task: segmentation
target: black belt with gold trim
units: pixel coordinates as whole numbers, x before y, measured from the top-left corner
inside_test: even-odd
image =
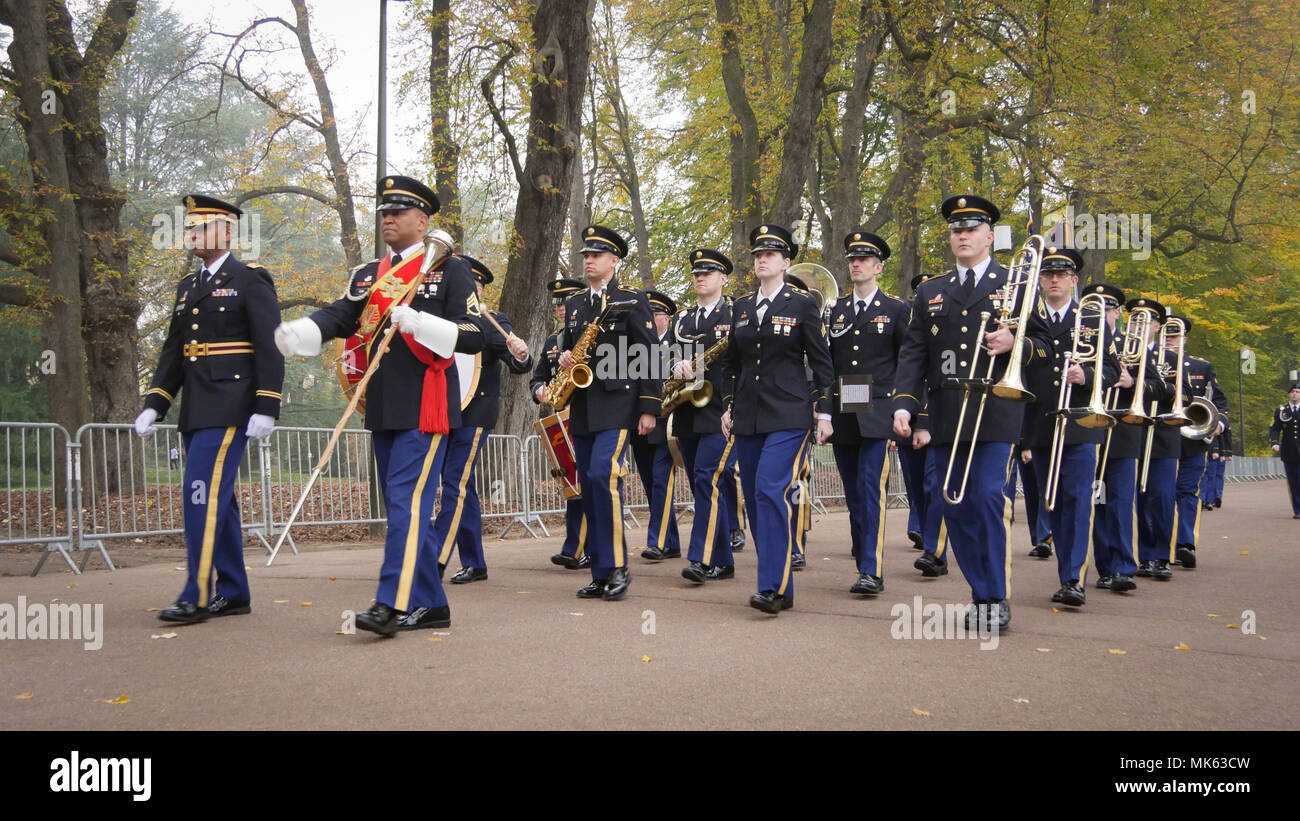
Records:
[[[252,343],[245,341],[236,341],[232,342],[206,343],[190,343],[183,346],[183,357],[193,357],[232,354],[252,354],[254,350]]]

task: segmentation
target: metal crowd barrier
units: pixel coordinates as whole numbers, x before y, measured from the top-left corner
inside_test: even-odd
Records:
[[[81,572],[95,552],[114,570],[105,542],[110,539],[137,538],[183,533],[184,440],[173,426],[159,426],[156,435],[141,440],[130,425],[87,424],[72,437],[56,424],[0,422],[0,445],[4,450],[0,545],[45,544],[35,575],[52,553],[59,553],[73,572]],[[518,524],[533,538],[550,534],[541,516],[562,516],[566,504],[539,436],[489,435],[481,447],[476,482],[484,519],[503,521],[502,539]],[[283,526],[333,429],[284,427],[276,429],[266,441],[249,443],[239,468],[236,491],[244,529],[268,550]],[[294,527],[361,525],[385,521],[381,505],[372,504],[370,484],[376,470],[369,431],[352,429],[344,431],[325,471],[309,495]],[[813,446],[810,489],[815,507],[825,513],[824,501],[843,501],[844,493],[830,445]],[[1283,478],[1282,462],[1277,457],[1236,457],[1227,464],[1226,480],[1235,482]],[[640,526],[634,511],[645,511],[649,505],[629,448],[624,504],[631,526]],[[897,453],[889,452],[888,507],[904,507],[908,504]],[[680,519],[694,510],[690,481],[680,468],[674,481],[674,500]],[[83,551],[80,565],[73,562],[71,551]]]

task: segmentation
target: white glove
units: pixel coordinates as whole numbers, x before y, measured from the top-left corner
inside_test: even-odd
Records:
[[[280,324],[274,332],[275,343],[282,355],[316,356],[320,353],[322,341],[321,329],[310,318],[304,317]]]
[[[442,357],[451,357],[454,353],[458,330],[456,324],[440,317],[427,313],[414,310],[408,306],[398,305],[393,308],[390,313],[393,323],[404,333],[411,334],[417,342]]]
[[[275,425],[275,421],[270,415],[254,414],[250,416],[246,431],[246,436],[250,438],[259,440],[264,439],[273,432]]]
[[[157,412],[153,409],[147,408],[139,414],[134,423],[135,432],[142,438],[152,435],[156,430],[153,423],[157,420],[158,416]]]

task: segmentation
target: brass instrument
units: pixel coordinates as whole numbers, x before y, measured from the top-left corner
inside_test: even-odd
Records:
[[[547,399],[554,407],[557,412],[564,408],[575,389],[588,387],[593,382],[593,374],[590,366],[586,364],[591,354],[590,349],[601,329],[635,306],[635,299],[607,303],[601,314],[589,322],[570,351],[574,364],[568,368],[558,368],[556,373],[546,387]]]
[[[1207,442],[1211,441],[1216,433],[1221,420],[1219,411],[1207,397],[1193,397],[1192,402],[1186,406],[1185,411],[1189,419],[1189,424],[1181,426],[1179,430],[1181,437],[1192,439],[1201,439]]]
[[[707,369],[727,347],[730,338],[725,336],[692,360],[693,376],[691,380],[672,378],[664,381],[661,415],[666,415],[687,401],[697,408],[709,405],[713,392],[713,387],[706,377]]]
[[[1140,492],[1145,494],[1147,489],[1147,483],[1151,458],[1151,454],[1154,437],[1155,424],[1148,425],[1145,444],[1142,469],[1140,479]],[[1157,407],[1157,402],[1153,400],[1150,407],[1150,413],[1154,417]]]
[[[827,268],[811,263],[801,263],[792,266],[787,270],[787,274],[799,280],[814,298],[817,304],[819,314],[823,312],[825,308],[839,298],[838,284],[835,278]]]
[[[965,392],[958,418],[953,446],[943,481],[943,495],[948,504],[959,504],[964,498],[979,432],[989,392],[1001,398],[1025,402],[1033,401],[1034,395],[1024,386],[1021,361],[1029,319],[1038,302],[1039,276],[1045,243],[1041,235],[1033,235],[1028,238],[1017,254],[1017,259],[1008,272],[1005,283],[992,297],[999,314],[998,321],[1001,326],[1016,329],[1015,339],[1009,353],[1010,361],[1002,379],[994,384],[992,377],[996,363],[996,358],[990,355],[985,377],[977,377],[979,358],[992,314],[987,311],[981,312],[979,329],[972,354],[970,377],[947,379],[943,386],[962,388]],[[958,493],[949,492],[949,484],[959,449],[959,444],[972,390],[981,393],[974,426],[969,436],[970,445]],[[1017,298],[1021,299],[1020,313],[1012,320],[1011,315],[1015,308]]]
[[[1107,411],[1103,401],[1102,368],[1106,323],[1104,298],[1098,294],[1088,294],[1081,299],[1076,310],[1076,319],[1073,331],[1074,344],[1072,349],[1066,356],[1066,368],[1061,372],[1060,387],[1046,484],[1045,503],[1048,510],[1055,510],[1063,458],[1068,421],[1072,419],[1080,425],[1087,428],[1111,427],[1117,422]],[[1069,404],[1072,388],[1066,373],[1069,367],[1087,360],[1093,361],[1093,386],[1088,406],[1072,409]],[[1086,310],[1093,311],[1097,319],[1097,328],[1084,327]]]
[[[1121,421],[1131,424],[1153,424],[1155,420],[1145,412],[1145,403],[1144,398],[1147,361],[1147,341],[1152,322],[1157,318],[1154,309],[1143,307],[1136,307],[1130,313],[1126,327],[1120,357],[1121,366],[1139,366],[1135,379],[1133,400],[1129,409],[1119,417]]]
[[[1161,377],[1167,379],[1174,378],[1175,394],[1172,407],[1169,413],[1160,414],[1158,418],[1161,423],[1174,426],[1181,426],[1191,421],[1184,406],[1183,377],[1185,354],[1186,329],[1182,321],[1175,317],[1169,317],[1162,326],[1158,344],[1160,355],[1158,369]],[[1170,336],[1178,336],[1176,364],[1172,371],[1166,361],[1168,340]],[[1171,332],[1171,328],[1177,329]]]

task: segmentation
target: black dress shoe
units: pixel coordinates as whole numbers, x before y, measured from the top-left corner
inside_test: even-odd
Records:
[[[735,576],[734,566],[731,565],[721,566],[716,565],[708,567],[706,575],[709,580],[731,579]]]
[[[1072,580],[1061,587],[1062,598],[1061,601],[1065,605],[1074,607],[1083,606],[1086,600],[1085,590],[1077,580]]]
[[[453,575],[450,581],[454,584],[463,584],[481,580],[486,580],[488,577],[487,570],[483,568],[462,567],[458,572]]]
[[[1215,508],[1222,508],[1222,500],[1221,498],[1217,498],[1214,503]]]
[[[245,614],[251,614],[250,600],[232,600],[219,596],[212,601],[207,609],[209,617],[215,617]]]
[[[979,631],[982,625],[986,626],[988,623],[989,605],[988,601],[977,601],[972,603],[966,614],[965,621],[965,626],[968,633]]]
[[[441,563],[441,561],[438,565],[438,573],[440,581],[443,580],[447,564]]]
[[[610,574],[602,598],[607,601],[612,601],[621,599],[625,596],[630,585],[630,574],[626,567],[613,569]]]
[[[601,598],[605,592],[606,584],[605,580],[593,580],[591,583],[577,591],[577,597],[587,599]]]
[[[1150,560],[1144,560],[1139,563],[1138,568],[1135,573],[1136,576],[1148,578],[1153,577],[1154,561]]]
[[[648,547],[641,551],[641,557],[648,560],[655,561],[671,558],[680,558],[681,554],[680,549],[675,549],[663,550],[658,547]]]
[[[1004,632],[1008,630],[1011,617],[1011,610],[1009,604],[1006,600],[1002,600],[995,602],[990,602],[990,615],[993,615],[993,610],[996,606],[996,615],[999,632]]]
[[[744,530],[733,530],[730,535],[730,547],[733,552],[738,552],[743,551],[746,541]]]
[[[1052,548],[1049,542],[1044,541],[1037,544],[1029,551],[1028,555],[1035,558],[1046,559],[1051,557],[1052,553]]]
[[[917,550],[924,550],[924,541],[922,533],[915,531],[908,531],[907,536],[913,543],[913,548]]]
[[[1056,603],[1062,603],[1064,600],[1064,593],[1066,586],[1064,585],[1051,595],[1051,602]]]
[[[403,631],[430,628],[428,629],[448,628],[451,624],[449,606],[445,605],[440,607],[419,607],[400,617],[397,621],[397,629]]]
[[[1184,568],[1189,569],[1195,569],[1196,565],[1195,548],[1190,545],[1179,545],[1176,550],[1176,556]]]
[[[398,613],[390,607],[376,602],[367,610],[357,614],[355,623],[358,628],[376,633],[386,638],[394,636],[398,629]]]
[[[1172,570],[1167,560],[1155,560],[1152,570],[1152,578],[1163,581],[1171,580],[1173,576]]]
[[[551,563],[571,570],[578,569],[578,558],[561,553],[551,555],[550,559]]]
[[[690,562],[681,572],[682,577],[687,580],[697,584],[704,584],[708,577],[708,569],[700,562]]]
[[[914,567],[922,572],[923,576],[930,577],[936,577],[945,575],[949,572],[947,562],[938,560],[932,553],[923,553],[914,563]]]
[[[1104,576],[1099,576],[1096,582],[1095,587],[1099,589],[1112,589],[1113,576],[1109,575],[1102,575]]]
[[[1134,590],[1138,587],[1131,576],[1126,574],[1116,574],[1112,579],[1110,589],[1114,592],[1125,592]]]
[[[590,554],[584,553],[577,561],[576,569],[581,569],[590,568],[593,562]]]
[[[806,564],[806,559],[804,553],[795,553],[792,555],[791,566],[792,570],[801,570],[805,568]]]
[[[878,576],[874,576],[862,573],[850,589],[850,593],[856,594],[875,595],[884,591],[883,579]]]
[[[159,613],[159,619],[163,621],[181,623],[197,623],[205,621],[210,617],[206,608],[198,607],[195,603],[179,600],[163,610]]]
[[[750,606],[770,614],[777,615],[780,611],[792,608],[792,598],[784,598],[774,591],[763,591],[750,597]]]

